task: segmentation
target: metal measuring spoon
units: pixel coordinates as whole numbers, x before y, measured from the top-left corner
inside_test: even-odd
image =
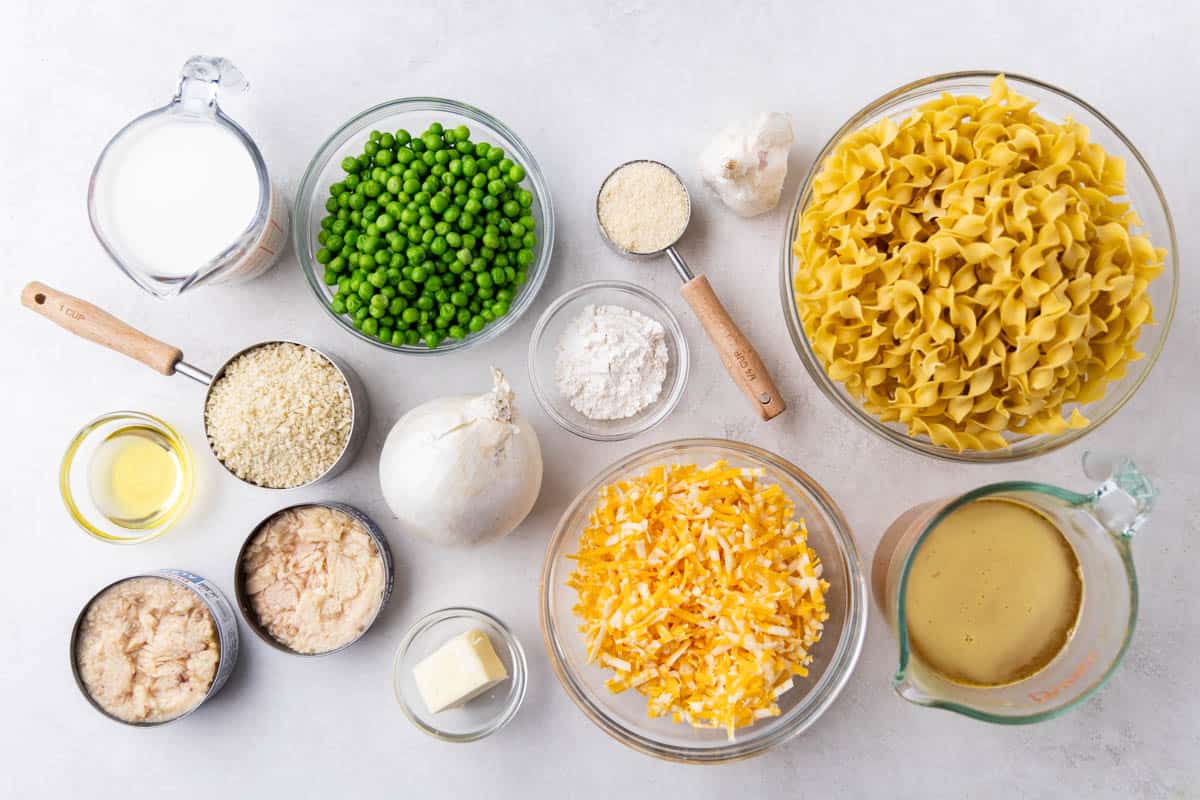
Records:
[[[352,415],[350,433],[339,457],[320,475],[305,484],[284,488],[292,489],[324,482],[344,470],[354,458],[365,441],[369,415],[365,388],[357,374],[341,359],[310,345],[290,340],[274,340],[258,343],[239,351],[225,361],[217,371],[211,374],[183,360],[183,353],[179,348],[151,337],[94,305],[39,282],[31,282],[22,290],[22,304],[72,333],[138,361],[164,375],[181,374],[209,388],[202,410],[207,408],[212,386],[219,380],[227,366],[245,353],[267,344],[290,343],[309,348],[327,360],[341,374],[350,394]],[[205,419],[206,440],[217,461],[231,475],[246,484],[274,490],[278,487],[261,486],[238,475],[218,457],[208,434],[208,425]]]
[[[696,276],[675,248],[690,222],[690,195],[680,176],[667,165],[648,159],[636,159],[617,166],[602,182],[596,197],[596,217],[603,239],[620,255],[633,260],[644,260],[667,254],[683,283],[681,293],[701,323],[710,341],[716,348],[729,375],[754,404],[763,420],[770,420],[784,411],[786,406],[767,369],[753,346],[729,315],[704,275]],[[659,165],[673,176],[687,201],[687,215],[677,237],[663,248],[650,252],[633,252],[622,247],[611,238],[601,219],[600,210],[601,197],[608,182],[624,168],[639,162]]]

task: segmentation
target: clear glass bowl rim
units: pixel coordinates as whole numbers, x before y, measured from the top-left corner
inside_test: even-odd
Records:
[[[1161,185],[1140,151],[1108,117],[1090,104],[1061,88],[1028,76],[1004,70],[970,70],[937,74],[902,85],[863,107],[836,131],[812,160],[792,207],[784,233],[780,261],[780,295],[788,331],[794,347],[814,383],[831,402],[858,424],[903,449],[945,461],[972,463],[999,463],[1020,461],[1059,449],[1098,429],[1128,402],[1149,376],[1167,341],[1177,306],[1179,279],[1179,248],[1174,223]],[[806,207],[811,196],[813,181],[832,150],[845,136],[861,128],[871,116],[914,93],[942,84],[965,80],[989,80],[1001,73],[1016,88],[1026,84],[1055,95],[1093,115],[1126,147],[1154,190],[1169,233],[1167,272],[1162,278],[1170,281],[1170,302],[1164,314],[1155,319],[1163,334],[1137,365],[1138,374],[1109,409],[1092,417],[1089,425],[1054,436],[1027,437],[1013,443],[1034,442],[1032,446],[1018,451],[1014,449],[956,452],[889,427],[864,410],[858,402],[835,386],[812,350],[798,315],[792,289],[792,243],[801,210]]]
[[[803,733],[833,704],[852,675],[864,645],[868,616],[865,574],[853,535],[838,506],[822,487],[804,471],[781,456],[753,445],[715,437],[673,440],[651,445],[618,459],[589,482],[564,511],[548,543],[539,584],[539,612],[543,639],[553,670],[568,696],[592,722],[614,739],[639,752],[668,761],[693,764],[710,764],[741,760],[763,753]],[[681,457],[696,449],[729,450],[747,459],[760,461],[784,473],[801,486],[828,521],[845,561],[848,599],[844,629],[824,676],[809,689],[809,694],[820,698],[807,712],[782,723],[769,720],[761,733],[750,732],[744,737],[717,747],[683,747],[663,744],[629,729],[606,714],[602,707],[595,706],[577,686],[575,677],[568,668],[552,620],[550,576],[557,550],[568,532],[567,525],[584,504],[592,502],[598,488],[625,473],[631,465],[653,455]]]
[[[439,740],[455,743],[468,743],[488,737],[505,727],[517,714],[526,696],[528,667],[524,650],[519,640],[508,626],[495,616],[478,608],[466,606],[453,606],[433,611],[420,618],[409,627],[397,648],[394,656],[392,682],[394,694],[405,716],[417,728]],[[492,722],[480,729],[464,734],[452,734],[431,726],[422,720],[410,706],[399,687],[398,677],[408,651],[418,636],[439,624],[453,618],[468,618],[483,622],[501,632],[511,657],[513,686],[510,692],[511,699],[502,712]]]
[[[292,231],[294,249],[303,274],[322,309],[337,325],[357,338],[386,351],[421,356],[434,356],[462,350],[495,338],[512,326],[530,307],[540,290],[549,267],[555,239],[555,215],[549,186],[534,156],[517,134],[497,118],[471,105],[450,99],[427,96],[416,96],[385,101],[358,113],[336,129],[321,145],[307,166],[295,195]],[[346,318],[333,312],[326,297],[326,288],[306,248],[309,238],[309,210],[321,190],[317,180],[339,148],[375,121],[397,114],[423,111],[439,111],[459,115],[489,128],[489,132],[504,141],[505,148],[516,152],[536,193],[542,212],[541,250],[537,261],[527,272],[527,280],[506,315],[477,333],[468,334],[463,340],[444,342],[434,349],[420,346],[386,344],[355,329]]]
[[[630,282],[615,280],[598,280],[582,284],[566,292],[554,300],[539,317],[529,341],[527,368],[534,394],[544,411],[562,428],[580,437],[595,441],[619,441],[631,438],[654,428],[669,416],[681,399],[687,384],[690,370],[690,356],[686,339],[677,317],[661,298],[644,288]],[[558,412],[548,395],[555,387],[542,385],[535,363],[550,320],[569,303],[591,292],[611,290],[629,293],[657,307],[666,319],[668,333],[675,342],[679,357],[676,372],[677,377],[667,396],[657,401],[658,410],[644,419],[641,425],[626,432],[611,434],[587,430],[578,426]]]

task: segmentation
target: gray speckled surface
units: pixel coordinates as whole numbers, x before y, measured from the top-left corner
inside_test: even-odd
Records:
[[[1200,198],[1196,149],[1199,16],[1193,3],[804,3],[790,2],[662,4],[621,0],[567,10],[556,3],[295,3],[95,3],[15,1],[0,10],[0,61],[5,77],[6,184],[0,195],[5,267],[0,277],[5,465],[0,505],[9,511],[1,599],[0,794],[7,797],[287,796],[792,797],[1200,797],[1199,602],[1200,468],[1195,396],[1200,388],[1200,291],[1194,278]],[[852,112],[890,88],[926,74],[968,67],[1004,67],[1064,86],[1098,106],[1125,130],[1160,176],[1178,224],[1184,276],[1176,324],[1162,360],[1136,399],[1087,443],[1130,451],[1161,483],[1162,505],[1135,545],[1143,589],[1141,623],[1126,663],[1107,687],[1073,714],[1032,728],[993,727],[905,704],[888,689],[895,645],[874,608],[862,659],[844,694],[812,731],[763,758],[708,770],[661,763],[620,748],[591,725],[557,687],[541,645],[534,598],[542,548],[561,508],[596,470],[634,447],[681,436],[718,435],[752,441],[792,458],[820,480],[842,506],[866,556],[891,518],[915,502],[994,480],[1029,477],[1081,488],[1080,445],[1024,464],[971,469],[931,462],[870,439],[816,392],[787,342],[776,286],[784,211],[745,222],[728,214],[699,186],[693,159],[707,136],[733,116],[767,107],[792,113],[797,129],[788,196],[824,140]],[[83,196],[92,161],[110,134],[133,115],[167,100],[179,65],[195,50],[229,56],[254,87],[226,107],[259,141],[275,173],[291,189],[322,138],[354,112],[390,97],[427,93],[464,99],[495,113],[523,136],[552,182],[561,227],[553,271],[533,312],[501,339],[462,356],[419,365],[357,344],[320,315],[290,255],[268,276],[244,288],[203,290],[166,305],[140,294],[108,263],[88,230]],[[186,566],[231,590],[233,559],[249,525],[286,502],[326,497],[356,503],[390,529],[375,477],[378,449],[393,418],[424,398],[485,388],[489,363],[505,368],[541,436],[549,470],[534,514],[512,538],[482,550],[451,554],[391,535],[399,567],[394,603],[364,642],[335,658],[299,661],[247,636],[242,664],[220,696],[181,724],[146,732],[117,727],[93,712],[76,693],[65,656],[69,627],[85,598],[112,579],[148,568]],[[33,277],[75,292],[182,346],[192,362],[213,367],[244,344],[281,335],[309,341],[347,357],[368,381],[375,413],[365,455],[335,483],[281,498],[228,481],[204,451],[197,386],[160,376],[68,336],[17,306],[19,286]],[[624,444],[588,444],[555,427],[535,406],[524,370],[526,342],[536,315],[553,296],[598,276],[636,280],[664,297],[681,316],[696,358],[680,410],[654,432]],[[601,245],[590,214],[596,184],[615,163],[643,154],[676,165],[693,189],[696,222],[681,248],[695,269],[705,271],[773,369],[792,410],[770,426],[756,423],[708,350],[668,267],[626,264]],[[202,492],[188,518],[165,539],[135,548],[115,548],[85,538],[68,520],[53,485],[60,452],[77,427],[96,414],[123,406],[147,410],[176,423],[199,450]],[[392,651],[406,626],[427,610],[463,601],[490,608],[513,626],[530,653],[530,694],[514,725],[492,740],[466,747],[435,743],[407,725],[388,687]]]

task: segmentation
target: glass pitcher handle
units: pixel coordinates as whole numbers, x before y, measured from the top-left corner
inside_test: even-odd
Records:
[[[172,101],[184,111],[197,114],[214,114],[218,107],[217,98],[221,90],[237,93],[245,90],[249,86],[243,75],[229,60],[222,57],[215,57],[198,55],[190,58],[182,67],[176,95]]]
[[[1083,469],[1088,478],[1102,482],[1092,493],[1090,504],[1101,524],[1113,534],[1127,539],[1136,534],[1149,517],[1158,496],[1158,491],[1147,475],[1128,457],[1120,454],[1088,451],[1083,455]]]

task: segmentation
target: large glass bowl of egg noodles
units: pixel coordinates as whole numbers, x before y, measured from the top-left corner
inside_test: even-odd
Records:
[[[1142,385],[1162,350],[1175,310],[1179,267],[1174,226],[1160,185],[1134,144],[1098,110],[1062,89],[1017,74],[976,71],[933,76],[898,88],[859,111],[832,136],[810,168],[793,207],[782,246],[780,290],[789,332],[801,360],[822,392],[855,421],[894,444],[939,459],[970,462],[1016,461],[1072,443],[1110,419]]]
[[[716,763],[756,756],[802,733],[832,706],[851,675],[864,643],[867,618],[865,579],[853,537],[835,501],[805,472],[781,457],[751,445],[720,439],[686,439],[652,445],[617,461],[585,486],[565,511],[547,547],[540,587],[540,611],[544,640],[555,673],[570,699],[605,733],[634,750],[666,760],[690,763]],[[773,668],[784,653],[803,654],[781,669]],[[682,530],[694,537],[688,547],[673,535]],[[795,646],[802,630],[804,647]],[[772,506],[785,512],[771,517]]]

